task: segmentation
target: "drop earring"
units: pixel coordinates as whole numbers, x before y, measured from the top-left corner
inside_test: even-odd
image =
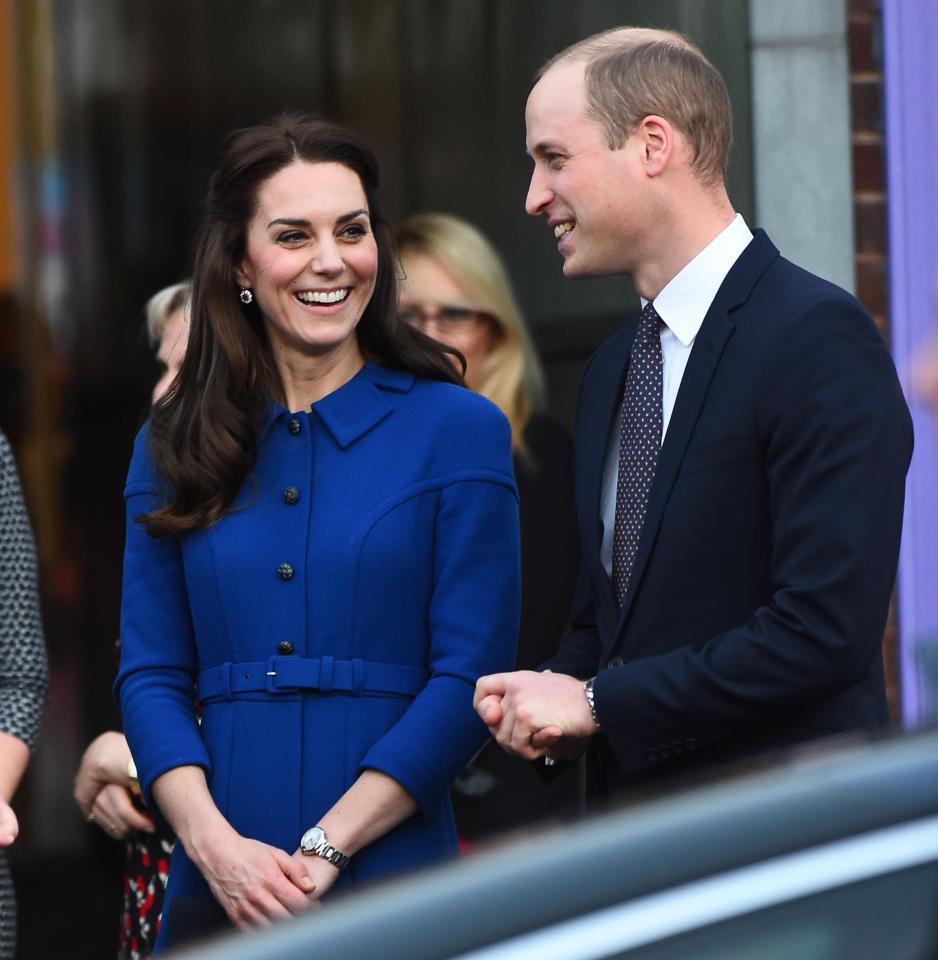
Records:
[[[252,303],[254,298],[252,291],[248,288],[241,288],[239,298],[243,304],[248,305]]]

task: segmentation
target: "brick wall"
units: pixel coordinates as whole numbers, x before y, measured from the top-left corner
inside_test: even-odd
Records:
[[[855,272],[857,296],[871,312],[884,338],[889,342],[888,251],[886,179],[884,147],[883,75],[881,31],[882,21],[880,0],[847,0],[855,227]],[[890,712],[894,722],[898,723],[901,715],[900,702],[898,642],[894,602],[884,636],[884,656]]]
[[[852,141],[856,238],[855,264],[858,296],[873,314],[883,333],[888,336],[888,307],[886,269],[887,240],[882,91],[881,18],[878,0],[848,0],[848,28],[852,121]]]

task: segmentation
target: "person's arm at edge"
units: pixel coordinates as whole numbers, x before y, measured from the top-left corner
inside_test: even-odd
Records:
[[[12,451],[5,435],[0,430],[0,510],[6,532],[13,539],[0,544],[4,549],[12,543],[13,549],[10,557],[3,556],[7,567],[0,581],[0,610],[19,609],[23,615],[14,632],[8,619],[0,623],[0,676],[4,677],[5,687],[0,698],[0,846],[7,846],[13,843],[18,833],[18,821],[9,803],[24,773],[39,734],[39,723],[48,685],[48,665],[41,620],[35,546]]]
[[[14,793],[26,769],[30,755],[28,746],[17,737],[0,731],[0,847],[6,847],[14,842],[18,834],[18,821],[10,804]]]
[[[75,779],[73,793],[76,802],[86,819],[95,823],[110,836],[121,839],[136,831],[151,833],[156,830],[152,816],[136,807],[132,797],[129,770],[131,755],[125,736],[117,731],[106,731],[94,739],[84,751]]]

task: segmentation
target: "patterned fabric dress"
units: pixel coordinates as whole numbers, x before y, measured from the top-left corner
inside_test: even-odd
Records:
[[[13,457],[7,438],[0,431],[0,731],[21,739],[32,750],[35,746],[48,678],[39,606],[35,549]],[[13,888],[5,858],[0,854],[0,960],[12,960],[15,954],[16,908]]]
[[[119,936],[118,960],[146,960],[152,953],[159,929],[170,859],[175,839],[169,827],[157,817],[157,830],[154,834],[136,833],[127,840],[127,865],[124,879],[123,906]]]

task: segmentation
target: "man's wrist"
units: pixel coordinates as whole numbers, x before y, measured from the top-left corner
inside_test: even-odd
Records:
[[[584,686],[584,692],[591,718],[597,729],[602,729],[599,720],[596,709],[594,686],[596,678],[595,676],[585,681]]]

